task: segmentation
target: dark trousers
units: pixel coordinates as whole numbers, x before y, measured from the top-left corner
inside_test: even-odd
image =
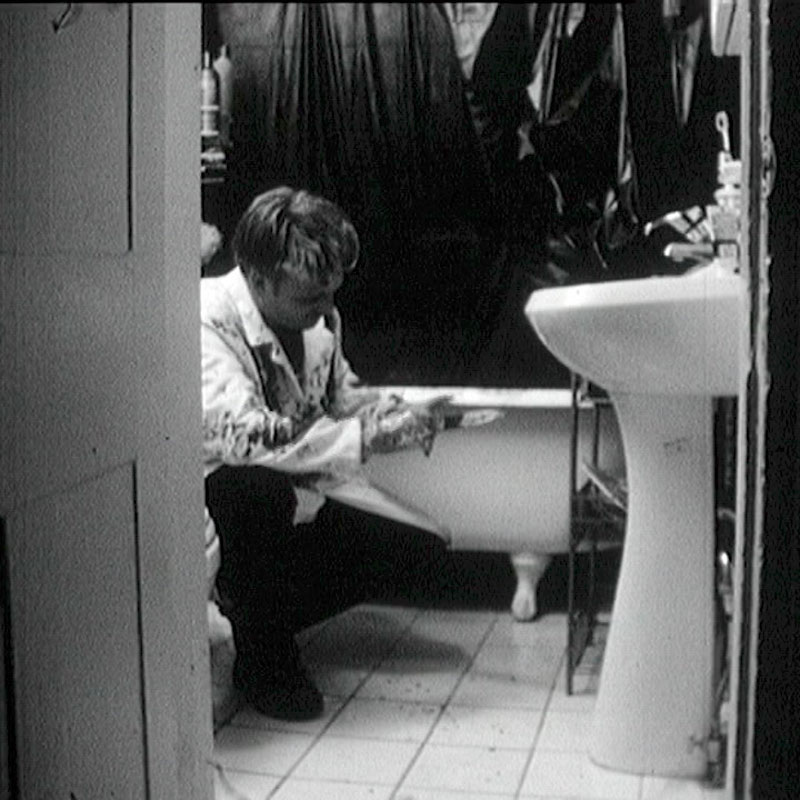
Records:
[[[361,512],[334,501],[327,501],[312,524],[293,525],[296,498],[288,475],[259,466],[234,467],[222,466],[205,479],[206,505],[215,523],[221,546],[221,562],[216,584],[222,612],[231,620],[237,653],[260,658],[260,654],[271,651],[274,642],[359,603],[375,598],[385,591],[402,595],[403,587],[435,575],[445,562],[447,550],[443,541],[434,534]]]

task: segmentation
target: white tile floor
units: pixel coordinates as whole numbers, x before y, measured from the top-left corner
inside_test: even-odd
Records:
[[[550,614],[530,623],[515,623],[508,612],[428,610],[374,605],[357,607],[301,636],[305,663],[327,698],[324,718],[306,723],[282,723],[244,709],[216,734],[214,754],[216,800],[498,800],[517,798],[600,800],[721,800],[724,793],[697,782],[644,778],[612,772],[594,765],[587,755],[587,736],[601,662],[602,641],[586,654],[575,680],[575,695],[565,695],[565,614]]]

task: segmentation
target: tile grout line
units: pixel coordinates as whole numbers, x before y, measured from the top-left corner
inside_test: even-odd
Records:
[[[380,656],[370,660],[368,673],[342,699],[342,704],[331,716],[317,733],[310,736],[310,742],[285,773],[281,776],[255,771],[251,773],[279,779],[267,797],[273,798],[295,772],[299,765],[355,697],[360,688],[368,681],[378,667],[392,656],[418,620],[425,616],[426,609],[417,609]],[[443,702],[438,704],[438,712],[426,736],[418,744],[415,754],[391,791],[390,798],[396,798],[404,781],[419,759],[425,747],[429,742],[436,727],[491,636],[497,627],[501,617],[500,613],[496,613],[467,660],[458,679]],[[554,679],[538,724],[537,729],[515,797],[519,796],[530,761],[539,739],[546,714],[563,668],[564,654],[562,650]],[[395,702],[402,703],[433,705],[425,702],[397,698]],[[298,733],[298,731],[264,728],[263,730],[279,733]],[[329,622],[308,641],[306,645],[317,639]],[[224,779],[226,767],[215,763]],[[319,779],[323,782],[342,783],[352,783],[347,781]],[[357,640],[369,639],[370,633],[361,633]],[[373,741],[372,737],[365,737],[362,741]],[[251,726],[239,726],[228,723],[233,727],[255,727]]]
[[[554,692],[557,690],[561,673],[566,657],[566,646],[562,651],[554,678],[551,684],[547,699],[539,720],[538,726],[516,789],[513,796],[515,800],[519,800],[531,764],[538,745],[545,722],[546,716],[550,708]]]
[[[386,658],[399,641],[407,632],[422,612],[417,611],[409,623],[402,628],[384,654],[379,658],[372,659],[367,673],[349,693],[343,700],[342,704],[331,716],[318,732],[312,738],[309,744],[279,780],[266,798],[273,798],[289,779],[303,760],[329,729],[335,720],[339,717],[361,687],[367,681],[374,671]],[[357,639],[369,638],[369,634],[365,635],[361,634]]]
[[[539,741],[546,718],[547,713],[551,710],[550,707],[553,696],[558,689],[558,685],[561,671],[564,666],[564,662],[566,658],[566,648],[562,653],[555,680],[548,697],[548,701],[543,711],[538,730],[527,762],[518,788],[514,796],[514,800],[525,800],[526,797],[521,794],[530,765],[539,743]],[[639,780],[636,796],[637,800],[644,800],[644,776],[639,776]],[[593,665],[591,669],[591,675],[596,673],[601,669],[602,663],[602,657],[598,662]],[[530,795],[531,800],[535,800],[536,795]],[[601,652],[605,645],[605,641],[602,642]]]
[[[278,782],[267,797],[272,798],[284,784],[300,763],[339,716],[358,690],[372,673],[368,672],[366,676],[343,698],[340,708],[332,714],[330,718],[316,734],[310,735],[310,743],[297,758],[289,769],[281,776],[266,773],[246,771],[252,774],[278,778]],[[382,657],[372,662],[371,667],[372,672],[386,657],[386,653],[390,652],[400,638],[404,635],[421,613],[417,611],[409,622],[399,632]],[[304,643],[304,647],[309,645],[318,638],[329,625],[333,622],[334,617],[324,623],[319,630]],[[212,765],[226,782],[230,784],[226,773],[227,767],[216,760],[212,760]],[[263,728],[255,725],[257,729],[277,734],[298,733],[298,731],[278,728]],[[224,727],[245,728],[253,728],[254,726],[243,726],[230,722]],[[358,639],[368,638],[368,635],[361,634]],[[242,800],[250,799],[242,796]]]
[[[428,743],[437,725],[443,716],[457,690],[465,678],[482,648],[497,624],[499,617],[496,615],[481,638],[479,643],[455,684],[450,691],[444,702],[439,705],[439,710],[435,719],[428,732],[419,745],[413,757],[399,778],[396,785],[389,796],[389,800],[397,800],[397,794],[400,790],[404,781],[408,776],[419,759],[424,749]]]

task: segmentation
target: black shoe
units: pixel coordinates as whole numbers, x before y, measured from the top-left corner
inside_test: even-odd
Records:
[[[322,694],[306,675],[284,677],[271,683],[263,683],[258,688],[246,686],[241,691],[249,705],[262,714],[277,719],[295,721],[311,720],[320,717],[324,710],[324,702]]]
[[[269,658],[255,660],[237,656],[233,671],[234,684],[251,706],[260,713],[277,719],[298,721],[315,719],[322,715],[324,708],[323,696],[308,676],[300,661],[296,647],[292,640],[292,646],[284,649],[281,659],[275,659],[275,653],[271,653]]]

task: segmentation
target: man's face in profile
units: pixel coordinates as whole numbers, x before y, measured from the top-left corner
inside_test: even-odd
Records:
[[[272,282],[264,281],[258,292],[257,303],[266,322],[271,326],[294,331],[300,331],[314,326],[320,317],[331,312],[333,308],[335,292],[341,287],[344,277],[343,271],[338,269],[323,283],[295,270],[282,268],[282,273],[276,285]]]

